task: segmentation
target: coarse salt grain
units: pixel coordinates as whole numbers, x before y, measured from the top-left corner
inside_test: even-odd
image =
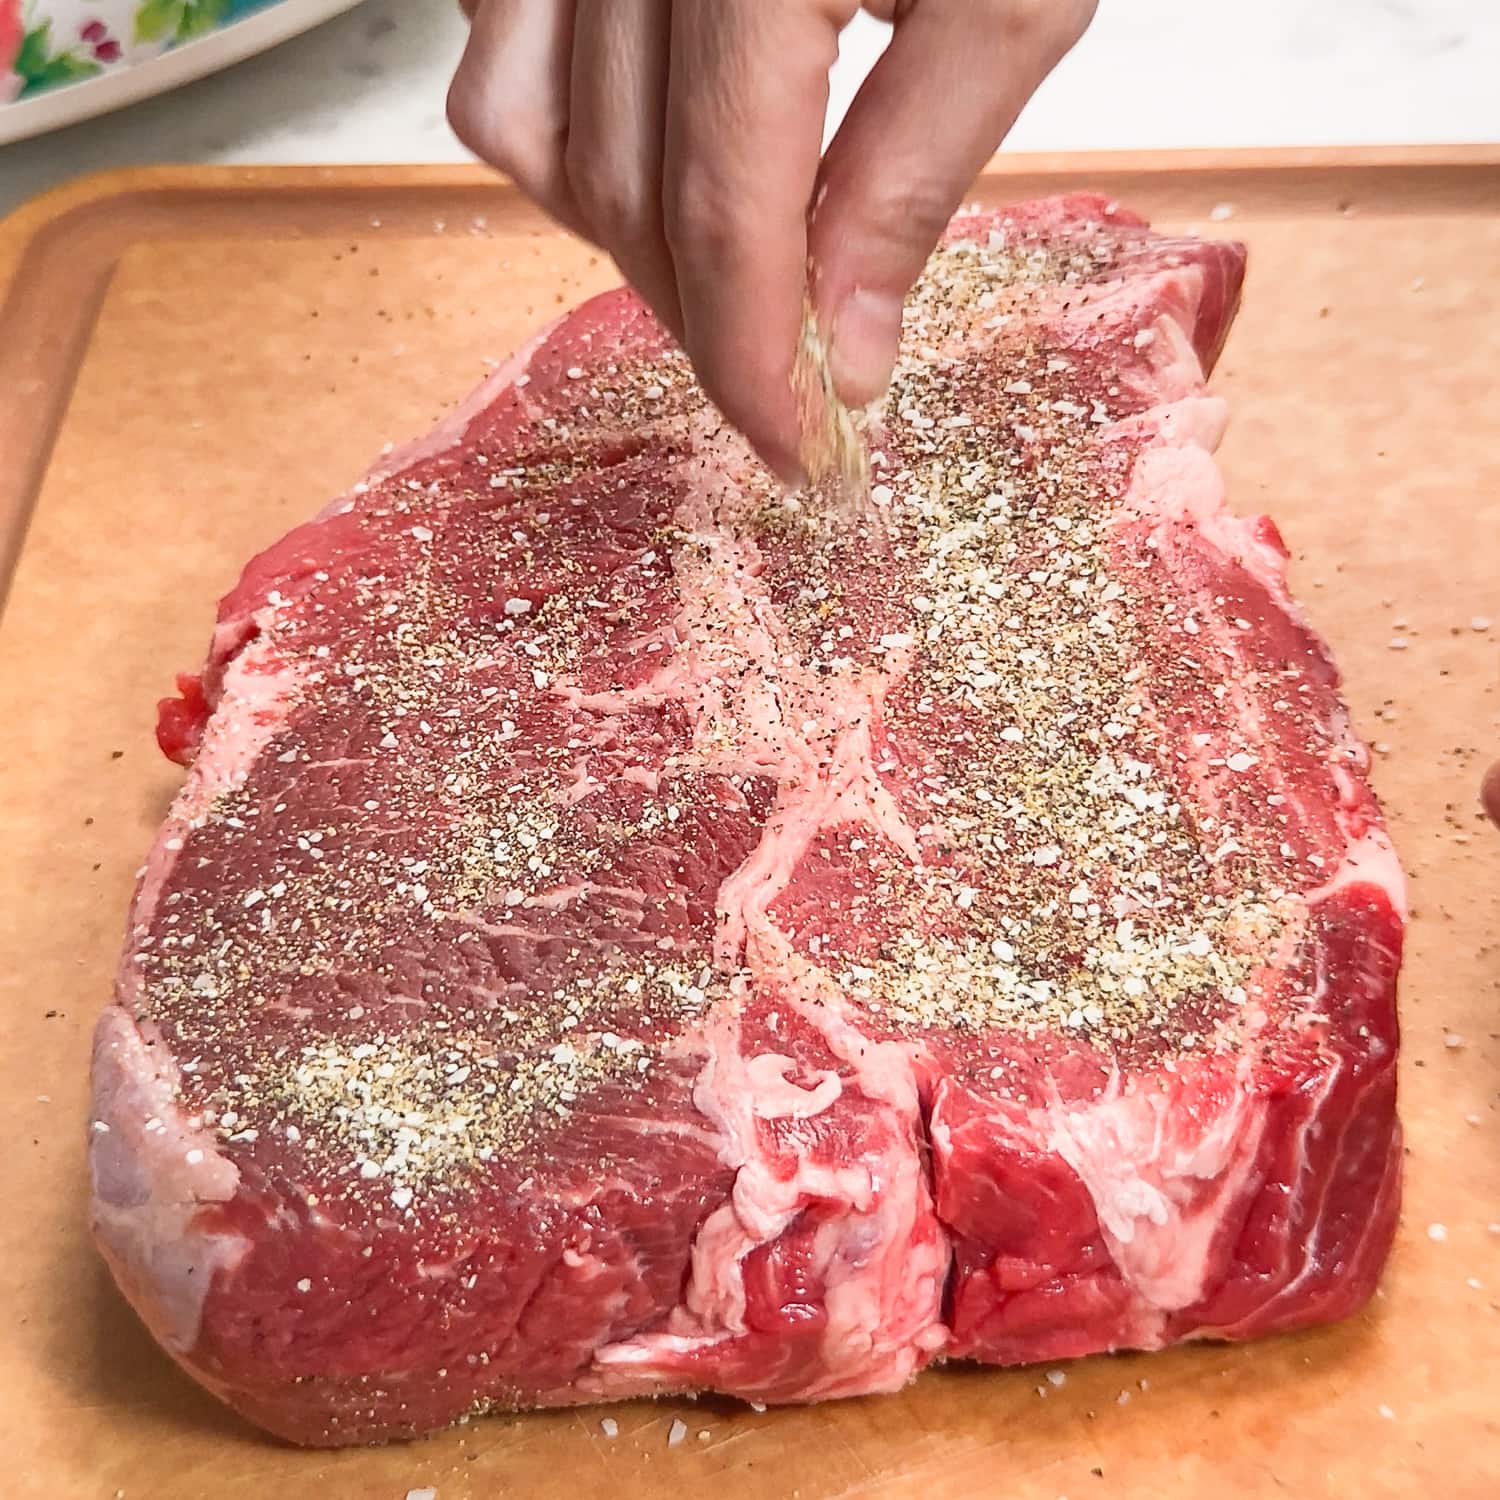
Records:
[[[1447,1227],[1441,1223],[1435,1222],[1430,1224],[1427,1229],[1427,1235],[1432,1241],[1440,1243],[1446,1241],[1448,1234]]]
[[[1470,625],[1471,629],[1477,632],[1483,632],[1489,630],[1492,622],[1488,616],[1478,615],[1471,618]]]
[[[1234,216],[1235,208],[1232,203],[1222,202],[1213,206],[1209,213],[1210,220],[1214,222],[1223,222]]]
[[[1046,1377],[1047,1381],[1055,1387],[1060,1387],[1065,1384],[1067,1377],[1065,1371],[1058,1369],[1047,1371]]]
[[[674,1447],[679,1445],[685,1440],[688,1430],[686,1424],[680,1419],[674,1419],[669,1429],[668,1436],[668,1447]]]
[[[599,1426],[605,1438],[612,1440],[618,1437],[619,1429],[617,1421],[610,1417],[605,1417],[600,1420]]]
[[[1381,1404],[1378,1408],[1378,1414],[1384,1419],[1389,1420],[1393,1420],[1395,1415],[1393,1410],[1389,1405]]]

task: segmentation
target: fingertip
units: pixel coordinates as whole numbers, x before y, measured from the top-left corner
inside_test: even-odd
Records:
[[[761,460],[783,486],[789,489],[801,488],[808,482],[800,456],[800,441],[794,429],[789,429],[782,423],[769,419],[761,410],[733,412],[721,407],[730,421],[739,429]]]
[[[808,477],[800,462],[785,456],[773,459],[762,453],[762,459],[784,488],[790,491],[805,489],[809,482]]]
[[[863,407],[883,397],[889,385],[900,342],[903,302],[899,296],[858,286],[846,296],[829,319],[829,369],[837,393],[847,406]]]
[[[807,482],[799,451],[799,435],[790,401],[779,401],[766,385],[754,387],[768,398],[762,401],[747,398],[749,387],[723,389],[718,382],[704,380],[704,389],[728,422],[741,433],[760,459],[786,488],[800,488]]]
[[[1486,813],[1496,825],[1500,827],[1500,761],[1490,766],[1483,779],[1481,787],[1481,803]]]
[[[701,387],[730,425],[737,429],[771,471],[785,484],[798,484],[802,478],[800,413],[793,391],[792,362],[795,355],[797,304],[792,301],[785,310],[764,305],[756,317],[727,315],[716,306],[705,307],[691,286],[682,289],[681,309],[686,336],[682,342]]]

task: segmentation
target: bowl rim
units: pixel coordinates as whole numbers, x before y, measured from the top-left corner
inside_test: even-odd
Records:
[[[265,6],[233,20],[221,28],[171,48],[143,62],[122,65],[97,76],[0,104],[0,147],[89,119],[182,85],[232,65],[291,38],[355,6],[360,0],[271,0]]]

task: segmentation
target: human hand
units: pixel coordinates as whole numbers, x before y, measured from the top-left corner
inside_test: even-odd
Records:
[[[1085,30],[1096,0],[868,0],[863,8],[894,24],[894,35],[820,162],[828,78],[840,32],[862,6],[853,0],[464,0],[472,20],[471,37],[449,93],[449,118],[458,137],[568,227],[604,248],[689,353],[704,389],[783,477],[797,478],[800,416],[790,383],[806,293],[810,289],[839,397],[860,407],[884,393],[897,349],[902,302],[953,211],[1034,90]]]

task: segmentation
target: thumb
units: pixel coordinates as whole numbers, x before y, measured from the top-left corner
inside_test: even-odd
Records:
[[[891,43],[861,88],[823,161],[809,229],[809,259],[813,269],[813,296],[839,395],[850,405],[863,405],[883,393],[896,357],[904,299],[965,192],[1042,80],[1082,33],[1095,8],[1092,0],[1003,0],[981,5],[968,0],[913,0],[899,15]]]

